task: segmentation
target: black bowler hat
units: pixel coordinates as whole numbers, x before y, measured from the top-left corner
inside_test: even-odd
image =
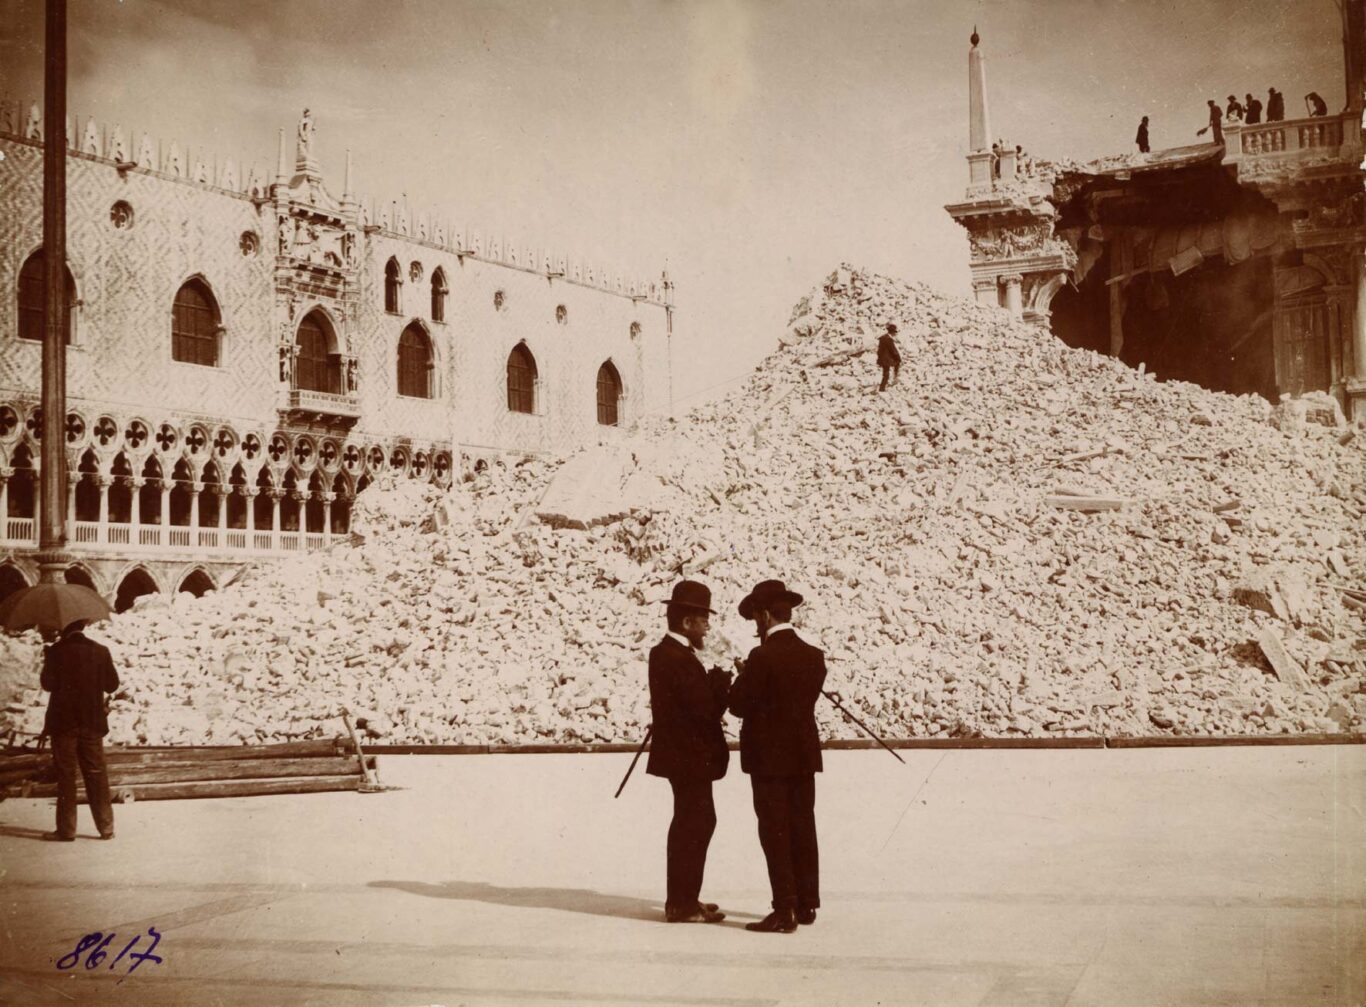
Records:
[[[895,323],[890,322],[886,324],[886,329],[888,333],[894,335],[898,332],[898,328]]]
[[[667,600],[666,604],[698,610],[712,614],[717,614],[710,608],[711,600],[711,592],[704,584],[691,580],[683,580],[675,584],[671,597]]]
[[[802,603],[803,598],[800,594],[787,590],[783,582],[779,580],[766,580],[758,583],[751,593],[739,603],[739,614],[746,619],[753,619],[755,609],[766,609],[768,605],[776,603],[794,607]]]

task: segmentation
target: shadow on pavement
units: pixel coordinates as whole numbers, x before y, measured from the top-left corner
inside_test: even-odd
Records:
[[[439,883],[393,880],[371,881],[368,887],[393,889],[425,897],[475,901],[498,905],[540,909],[549,909],[625,919],[664,923],[663,905],[660,901],[609,894],[587,889],[574,889],[543,887],[502,887],[480,882],[455,881]],[[737,914],[751,919],[748,914]],[[733,926],[738,924],[727,923],[722,925]]]
[[[37,840],[41,840],[46,830],[5,825],[0,825],[0,837],[7,837]]]

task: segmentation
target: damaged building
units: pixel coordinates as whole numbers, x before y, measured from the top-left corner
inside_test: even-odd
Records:
[[[965,199],[945,208],[968,232],[975,297],[1047,328],[1069,345],[1109,353],[1164,380],[1182,380],[1234,394],[1257,393],[1271,400],[1318,391],[1330,393],[1353,420],[1366,416],[1366,202],[1362,133],[1364,69],[1366,65],[1366,0],[1347,0],[1343,14],[1347,106],[1341,113],[1267,122],[1224,124],[1222,141],[1109,157],[1087,163],[1064,161],[1020,164],[1010,144],[992,144],[981,39],[974,30],[969,57],[970,126],[969,181]]]

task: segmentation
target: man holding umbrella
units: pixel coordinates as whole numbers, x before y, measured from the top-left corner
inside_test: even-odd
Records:
[[[676,584],[666,606],[667,631],[663,640],[651,649],[648,662],[653,740],[646,772],[669,780],[673,793],[673,816],[668,834],[666,857],[667,890],[665,909],[667,922],[719,922],[725,918],[715,904],[699,902],[707,850],[716,825],[712,785],[725,774],[730,755],[722,728],[731,674],[716,667],[707,672],[694,652],[702,646],[710,624],[711,591],[702,583],[685,579]]]
[[[51,737],[58,784],[55,832],[45,833],[43,838],[55,841],[74,841],[77,827],[77,769],[84,781],[88,801],[101,839],[114,838],[113,810],[102,742],[108,730],[104,696],[117,690],[120,681],[107,648],[82,634],[87,621],[81,618],[66,625],[57,641],[45,649],[41,680],[42,688],[51,693],[43,732]]]
[[[821,746],[813,711],[826,677],[824,652],[800,639],[790,624],[792,609],[803,601],[802,596],[786,589],[782,581],[765,579],[739,605],[740,616],[754,621],[761,644],[752,650],[730,692],[730,711],[743,719],[740,741],[742,771],[751,775],[754,805],[771,887],[773,912],[761,921],[745,926],[750,931],[792,933],[800,924],[813,924],[820,904],[817,837],[814,814],[814,774],[822,770]]]

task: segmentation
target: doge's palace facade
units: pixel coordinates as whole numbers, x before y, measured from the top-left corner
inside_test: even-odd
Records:
[[[478,234],[400,203],[379,204],[354,195],[349,154],[341,196],[329,191],[316,158],[313,120],[306,110],[291,145],[282,129],[276,172],[239,174],[238,165],[91,121],[67,123],[69,337],[67,422],[69,579],[90,584],[122,606],[146,591],[207,590],[250,559],[322,547],[348,530],[351,499],[380,473],[447,484],[483,457],[564,451],[622,435],[640,416],[670,408],[671,283],[625,278],[555,252]],[[42,148],[48,132],[37,107],[0,100],[0,484],[0,596],[36,579],[42,304]]]

